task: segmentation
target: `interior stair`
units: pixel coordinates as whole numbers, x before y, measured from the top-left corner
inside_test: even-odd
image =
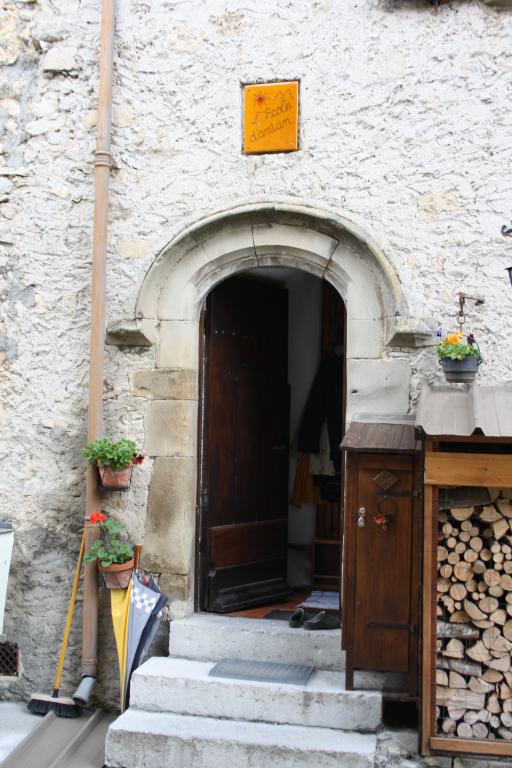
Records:
[[[347,691],[344,687],[344,655],[340,649],[340,630],[314,631],[290,629],[284,621],[259,620],[199,614],[171,623],[170,658],[151,658],[132,677],[130,708],[109,727],[106,743],[106,765],[110,768],[213,768],[228,766],[248,768],[373,768],[376,743],[375,732],[381,724],[382,695],[378,690]],[[262,682],[208,676],[216,661],[224,658],[241,659],[313,665],[316,670],[305,685]]]

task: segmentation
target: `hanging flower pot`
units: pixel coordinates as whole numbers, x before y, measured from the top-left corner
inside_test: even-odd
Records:
[[[130,581],[134,564],[133,558],[126,562],[114,564],[105,567],[100,564],[98,566],[99,570],[102,575],[106,589],[111,589],[126,588]]]
[[[91,442],[83,449],[83,457],[97,467],[100,487],[106,491],[126,491],[130,487],[133,465],[142,463],[144,456],[137,448],[134,441],[127,439],[122,439],[116,442],[102,437]]]
[[[451,383],[471,383],[475,378],[482,360],[480,357],[468,357],[461,360],[453,360],[449,358],[444,358],[440,360],[446,380]]]
[[[482,360],[479,348],[472,333],[464,337],[462,332],[458,331],[442,336],[442,329],[437,330],[438,341],[436,351],[446,379],[449,383],[471,383],[475,378]]]

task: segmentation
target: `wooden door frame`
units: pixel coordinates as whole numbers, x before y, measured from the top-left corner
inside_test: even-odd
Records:
[[[206,378],[206,369],[208,361],[206,317],[206,305],[207,297],[205,297],[200,313],[199,322],[198,357],[198,387],[197,466],[196,499],[195,506],[194,589],[194,613],[206,611],[208,569],[206,540],[207,536],[207,520],[206,509],[208,501],[204,491],[205,453],[205,430]],[[319,278],[337,292],[342,302],[344,315],[343,320],[342,420],[342,438],[346,428],[347,404],[347,308],[345,300],[336,286],[323,278]],[[339,591],[341,608],[343,566],[343,543],[341,541],[339,569]],[[339,512],[343,514],[344,504],[344,485],[345,477],[343,455],[341,465],[341,477],[342,491]],[[306,274],[311,273],[298,269]],[[341,529],[343,535],[343,521]]]

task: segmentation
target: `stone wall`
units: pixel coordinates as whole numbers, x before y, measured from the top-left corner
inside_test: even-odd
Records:
[[[179,231],[216,211],[280,200],[312,204],[359,223],[379,245],[397,277],[411,314],[434,327],[453,323],[456,290],[483,294],[486,305],[470,312],[471,328],[481,341],[486,360],[479,375],[482,381],[510,381],[509,313],[512,294],[504,270],[512,261],[512,251],[498,231],[511,218],[511,116],[509,107],[512,17],[474,0],[446,3],[436,12],[423,0],[362,0],[358,3],[298,0],[284,6],[263,0],[250,9],[236,0],[168,3],[163,0],[119,0],[115,65],[113,151],[116,164],[112,182],[108,294],[108,321],[133,317],[142,281],[159,252]],[[79,544],[83,499],[83,465],[80,453],[85,437],[95,121],[100,0],[5,0],[0,10],[0,271],[2,279],[0,321],[0,490],[4,517],[11,518],[17,530],[4,631],[21,645],[24,671],[19,683],[2,686],[0,696],[23,697],[33,689],[51,689],[51,672]],[[144,423],[154,415],[153,386],[169,400],[194,402],[196,381],[189,374],[165,372],[169,367],[193,371],[197,366],[197,338],[171,319],[155,329],[157,345],[106,349],[105,414],[108,433],[146,442]],[[300,152],[291,154],[244,157],[241,153],[241,83],[278,78],[301,80]],[[168,574],[165,584],[178,612],[190,606],[193,487],[182,482],[171,516],[159,521],[169,542],[168,561],[147,564]],[[147,553],[161,533],[154,513],[146,522],[146,507],[158,509],[158,483],[150,485],[152,458],[138,468],[131,493],[106,505],[124,517],[135,540],[146,536]],[[385,361],[398,357],[412,365],[411,403],[417,395],[419,379],[439,376],[430,347],[383,347],[378,354]],[[100,698],[115,701],[112,639],[105,616],[102,623]],[[190,456],[161,456],[153,474],[172,490]],[[79,645],[78,614],[63,688],[72,691],[77,678]]]

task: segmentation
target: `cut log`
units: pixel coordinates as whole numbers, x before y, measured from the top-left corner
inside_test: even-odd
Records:
[[[447,734],[451,734],[455,732],[456,726],[456,721],[451,718],[445,718],[441,726],[443,733]]]
[[[461,719],[465,715],[466,709],[464,708],[448,706],[447,709],[449,717],[457,721]]]
[[[475,562],[478,558],[478,553],[473,550],[469,549],[467,549],[464,553],[463,557],[466,562],[471,563]]]
[[[512,730],[501,727],[502,728],[498,728],[498,733],[501,738],[505,740],[512,740]]]
[[[500,575],[500,579],[499,583],[502,588],[507,591],[512,593],[512,576],[508,574],[504,573]]]
[[[460,508],[452,508],[450,511],[452,516],[458,521],[465,521],[474,514],[474,507],[462,507]]]
[[[496,505],[500,513],[506,518],[512,518],[512,505],[509,499],[505,500],[506,499],[501,499],[496,502]]]
[[[510,654],[506,654],[499,658],[494,658],[487,662],[488,667],[502,672],[509,671],[511,667],[511,661]]]
[[[443,534],[447,537],[451,535],[453,530],[453,525],[449,522],[447,522],[442,525],[442,530]]]
[[[506,701],[507,700],[512,699],[512,690],[508,684],[504,683],[500,685],[499,692],[499,697],[502,701]]]
[[[480,633],[475,629],[470,626],[462,624],[456,625],[446,622],[438,621],[436,634],[438,638],[463,638],[468,640],[480,638]],[[463,658],[461,656],[456,658]]]
[[[470,532],[472,527],[472,523],[470,520],[466,519],[466,520],[462,522],[460,528],[462,532],[466,533]]]
[[[512,712],[512,698],[503,701],[503,711]]]
[[[496,567],[496,565],[500,564],[500,566],[503,562],[505,558],[504,559],[504,555],[501,551],[497,553],[493,554],[493,560],[495,564],[495,568],[496,570],[501,570],[497,568]]]
[[[479,607],[475,605],[472,601],[468,600],[464,600],[464,610],[472,620],[486,620],[486,615],[481,611]]]
[[[471,677],[467,687],[471,690],[478,693],[488,693],[494,690],[495,686],[491,683],[486,682],[483,678]],[[451,684],[451,677],[450,679],[450,686]]]
[[[478,559],[473,563],[472,567],[473,573],[478,575],[484,573],[486,569],[486,566],[482,560]],[[475,587],[476,589],[476,584]]]
[[[471,534],[468,532],[464,532],[464,531],[459,534],[459,539],[463,542],[467,543],[469,542],[471,538]]]
[[[468,710],[465,714],[463,720],[464,718],[464,722],[468,723],[469,725],[473,725],[474,723],[478,721],[478,714],[476,711],[472,710]]]
[[[502,519],[492,523],[493,530],[494,536],[498,542],[509,530],[509,523],[506,519]]]
[[[512,558],[508,560],[509,556],[508,554],[506,557],[507,558],[505,562],[503,564],[503,568],[504,572],[508,574],[512,574]]]
[[[456,732],[459,737],[463,739],[469,739],[473,738],[473,733],[472,726],[464,722],[460,722],[457,726]]]
[[[467,689],[454,689],[443,687],[436,688],[436,703],[439,705],[463,710],[462,717],[466,709],[479,710],[484,708],[485,700],[485,695],[476,693]]]
[[[480,515],[481,520],[487,523],[491,523],[501,519],[502,517],[501,513],[493,506],[484,506]]]
[[[449,674],[449,683],[448,683],[451,688],[457,688],[466,689],[467,685],[464,677],[460,674],[454,671],[450,671]],[[488,692],[486,691],[476,691],[479,693]]]
[[[490,550],[486,548],[485,548],[481,550],[480,555],[480,559],[486,562],[490,561],[492,555],[491,554]]]
[[[504,635],[507,639],[512,641],[512,621],[508,621],[504,624],[503,629],[503,633]]]
[[[480,537],[476,536],[475,536],[470,539],[469,544],[470,548],[476,552],[480,552],[483,547],[483,541]]]
[[[500,581],[500,574],[493,569],[487,569],[483,574],[483,580],[487,586],[494,586],[498,585]]]
[[[450,617],[450,623],[467,624],[470,622],[469,616],[467,615],[465,611],[461,610],[456,610]],[[461,604],[456,604],[459,605]]]
[[[480,593],[482,593],[486,592],[488,588],[485,582],[482,581],[478,583],[478,591],[480,594],[478,595],[478,599],[482,599],[480,598],[484,596]]]
[[[460,581],[465,582],[469,580],[472,576],[472,572],[471,565],[464,561],[460,561],[455,564],[454,569],[454,576]]]
[[[481,600],[479,604],[479,608],[487,614],[490,614],[497,610],[499,605],[498,601],[495,597],[488,596]]]
[[[497,694],[491,694],[488,698],[487,703],[487,707],[486,707],[491,714],[500,714],[502,710]],[[441,689],[444,690],[449,690],[447,689]]]
[[[451,582],[447,579],[443,578],[439,578],[437,581],[437,591],[441,593],[447,592],[449,590],[451,586]]]
[[[472,659],[478,662],[482,662],[490,665],[492,657],[488,650],[485,647],[482,641],[478,641],[475,645],[467,649],[466,654]],[[495,667],[493,668],[499,669],[499,667]],[[445,652],[445,655],[450,655]]]
[[[466,582],[465,585],[468,592],[474,592],[477,588],[477,583],[476,579],[472,578]],[[473,571],[474,569],[474,563],[473,565]]]
[[[494,626],[485,630],[482,635],[482,639],[483,643],[487,649],[490,649],[492,645],[500,636],[500,630]]]
[[[490,548],[493,555],[495,555],[501,552],[501,545],[497,542],[493,542],[493,543]]]
[[[441,669],[436,669],[436,685],[441,686],[448,686],[448,680],[449,682],[448,674],[447,672]]]
[[[445,650],[443,651],[443,655],[453,658],[457,658],[460,659],[464,658],[464,647],[462,641],[454,638],[450,640],[446,646]],[[482,661],[482,659],[473,659],[477,661]]]
[[[507,712],[502,712],[500,716],[500,719],[503,724],[506,728],[512,728],[512,714]]]
[[[462,601],[466,597],[467,593],[466,587],[461,583],[454,583],[450,588],[449,593],[452,598],[457,601]]]
[[[437,549],[437,560],[438,562],[442,562],[447,559],[448,555],[448,551],[446,547],[442,546],[438,546]]]
[[[492,715],[491,718],[490,723],[491,727],[496,728],[500,726],[500,722],[499,716],[495,715]]]
[[[508,640],[500,634],[493,642],[490,647],[491,652],[502,653],[510,653],[512,650],[512,642]]]
[[[489,723],[490,719],[491,719],[491,714],[488,710],[484,709],[481,709],[477,714],[478,719],[480,722]]]
[[[477,627],[484,630],[493,626],[493,622],[490,620],[484,620],[478,621],[476,620],[472,622]]]
[[[489,731],[487,725],[481,722],[477,722],[472,726],[472,730],[473,738],[478,739],[483,739],[487,738]]]
[[[457,543],[457,539],[453,536],[449,536],[446,540],[446,546],[450,549],[455,549],[455,547]],[[508,530],[508,526],[507,524],[507,528]]]
[[[482,674],[482,678],[487,682],[495,684],[500,682],[503,678],[503,674],[496,670],[488,669]]]
[[[447,560],[449,564],[454,565],[459,562],[460,558],[459,554],[453,551],[448,554],[448,556]]]
[[[488,587],[488,591],[491,596],[496,597],[498,598],[503,596],[504,592],[502,587],[498,585],[499,586]]]
[[[450,578],[452,574],[453,570],[453,568],[450,564],[446,563],[440,567],[439,572],[441,577],[446,578]]]
[[[439,657],[436,662],[438,668],[453,670],[459,672],[464,675],[482,676],[482,665],[473,661]],[[491,673],[500,675],[500,681],[502,678],[502,674],[493,670],[487,670]]]
[[[494,624],[505,625],[507,617],[506,612],[502,609],[498,609],[491,614],[489,618]]]

